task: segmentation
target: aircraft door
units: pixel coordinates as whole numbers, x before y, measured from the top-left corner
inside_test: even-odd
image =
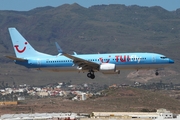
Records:
[[[154,56],[152,56],[152,62],[156,62],[156,57]]]
[[[37,65],[41,65],[41,60],[39,59],[37,59]]]

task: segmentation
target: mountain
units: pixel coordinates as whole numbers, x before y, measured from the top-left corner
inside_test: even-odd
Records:
[[[162,73],[159,77],[155,77],[151,73],[149,81],[157,81],[161,80],[167,82],[172,82],[179,83],[180,61],[178,53],[180,52],[180,9],[171,12],[157,6],[151,7],[142,7],[134,5],[128,6],[116,4],[108,5],[97,5],[87,8],[85,8],[75,3],[73,4],[66,4],[56,7],[50,7],[50,6],[38,8],[28,11],[0,11],[0,63],[0,71],[1,81],[5,81],[11,83],[15,81],[31,84],[43,84],[54,81],[54,82],[61,81],[72,80],[75,82],[84,82],[86,78],[86,74],[77,75],[77,73],[55,73],[32,70],[29,70],[20,66],[14,65],[12,61],[4,57],[4,55],[14,55],[14,53],[7,28],[10,27],[16,27],[23,36],[39,51],[51,54],[57,54],[54,42],[57,41],[65,52],[71,53],[75,50],[78,54],[85,53],[91,53],[128,52],[154,52],[163,54],[175,60],[175,64],[161,71]],[[95,82],[120,83],[130,83],[138,78],[138,75],[133,78],[129,72],[124,71],[121,75],[107,76],[100,74],[96,74],[98,75]],[[150,71],[137,73],[146,76]]]

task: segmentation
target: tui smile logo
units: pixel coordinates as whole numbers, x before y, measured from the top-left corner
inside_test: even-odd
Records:
[[[19,47],[19,45],[16,45],[14,46],[19,53],[23,53],[26,49],[26,46],[21,50],[17,47]],[[27,45],[27,42],[26,42],[23,44]]]
[[[103,60],[103,58],[99,58],[100,62],[103,63],[109,63],[110,59],[106,59],[106,61]]]

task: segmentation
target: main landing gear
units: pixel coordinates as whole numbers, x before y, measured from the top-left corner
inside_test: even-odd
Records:
[[[94,71],[92,70],[90,70],[88,74],[87,72],[87,77],[93,79],[95,78]]]
[[[158,70],[156,70],[155,75],[158,76],[159,74]]]

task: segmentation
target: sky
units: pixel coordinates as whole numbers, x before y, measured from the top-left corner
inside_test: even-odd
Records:
[[[115,4],[124,4],[127,6],[131,5],[148,6],[148,7],[155,6],[160,6],[165,9],[169,11],[174,11],[179,8],[180,8],[180,0],[0,0],[0,10],[7,10],[24,11],[28,11],[37,7],[51,6],[56,7],[65,4],[70,4],[77,3],[82,6],[87,8],[93,5],[99,5],[106,4],[104,5]]]

